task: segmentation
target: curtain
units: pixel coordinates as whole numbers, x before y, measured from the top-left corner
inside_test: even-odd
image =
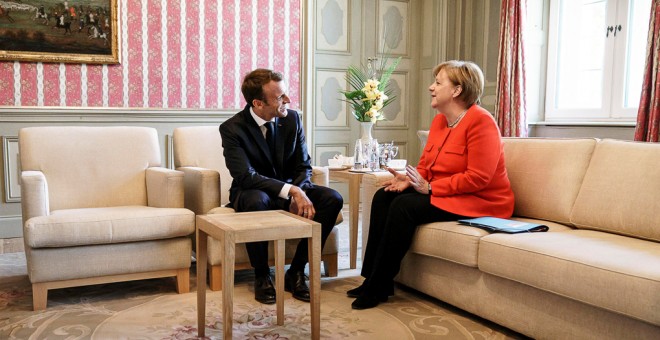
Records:
[[[660,0],[654,0],[651,7],[645,65],[640,103],[639,105],[634,139],[637,141],[658,142],[660,138],[660,83],[659,79],[660,49]]]
[[[506,137],[527,137],[525,78],[525,59],[523,39],[524,21],[526,13],[526,0],[502,0],[500,16],[499,44],[495,116],[502,135]]]

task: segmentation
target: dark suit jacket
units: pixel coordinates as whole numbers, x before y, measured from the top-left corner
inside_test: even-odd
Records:
[[[304,190],[312,186],[311,179],[312,170],[304,132],[300,118],[296,111],[289,109],[286,118],[276,118],[275,125],[276,153],[275,159],[271,159],[269,147],[259,127],[250,114],[249,105],[242,110],[221,124],[219,129],[221,135],[223,151],[227,167],[233,179],[230,190],[230,202],[235,202],[242,190],[255,189],[266,192],[269,196],[277,197],[285,182],[297,186]]]

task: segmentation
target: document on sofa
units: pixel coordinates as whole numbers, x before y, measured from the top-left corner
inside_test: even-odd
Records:
[[[535,232],[544,232],[548,230],[547,226],[539,224],[511,220],[492,217],[480,217],[480,218],[457,220],[461,224],[476,227],[488,230],[494,232],[514,233]]]

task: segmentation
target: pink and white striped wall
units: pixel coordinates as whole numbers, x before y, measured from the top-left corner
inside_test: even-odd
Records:
[[[259,66],[284,72],[293,108],[300,108],[300,0],[133,0],[119,2],[121,65],[99,65],[11,62],[0,62],[0,106],[121,107],[159,108],[222,109],[240,108],[245,104],[239,89],[244,74]]]

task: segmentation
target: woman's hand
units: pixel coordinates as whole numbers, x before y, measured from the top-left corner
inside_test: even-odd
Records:
[[[384,190],[389,191],[401,192],[406,189],[410,186],[410,182],[408,178],[405,174],[402,174],[391,168],[387,167],[386,169],[395,177],[383,183],[385,187]]]
[[[406,172],[407,176],[410,180],[409,181],[411,186],[418,192],[422,194],[429,194],[429,182],[422,177],[416,169],[416,168],[409,164],[406,168]]]

